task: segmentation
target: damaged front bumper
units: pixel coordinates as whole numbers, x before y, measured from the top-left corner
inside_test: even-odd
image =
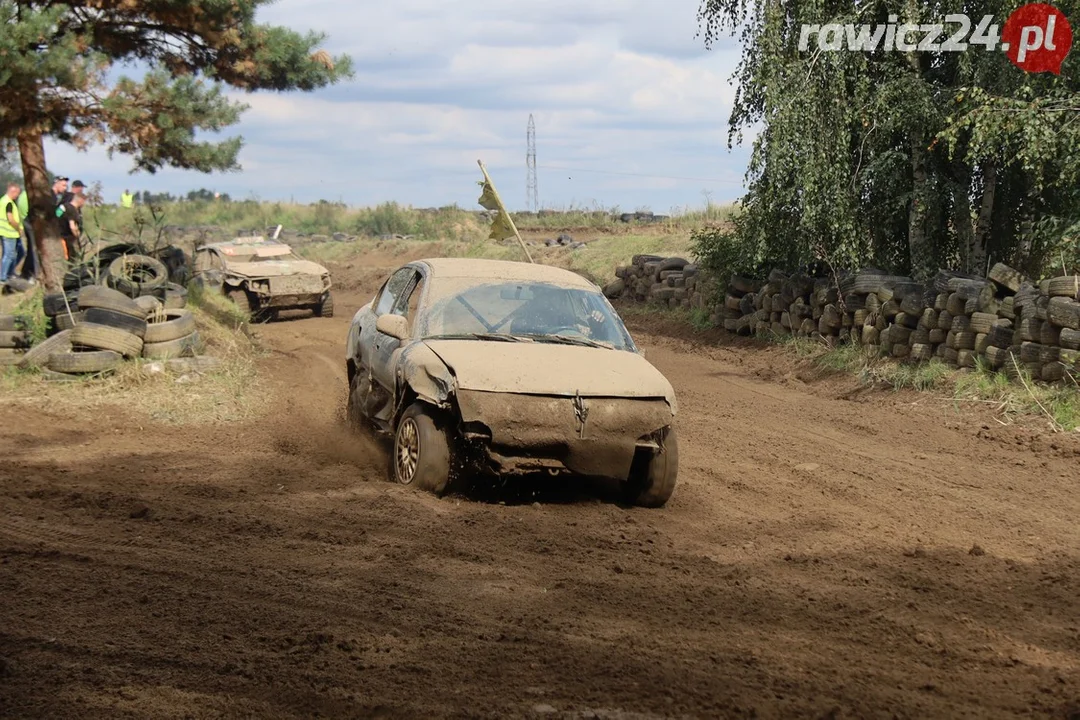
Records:
[[[329,278],[316,275],[295,275],[256,280],[249,282],[249,288],[257,297],[260,308],[286,308],[312,306],[321,304],[328,294],[331,284]]]
[[[636,453],[657,452],[662,449],[664,430],[672,424],[673,410],[664,398],[612,398],[543,396],[474,391],[458,391],[456,400],[462,423],[462,436],[477,461],[488,471],[500,474],[521,474],[540,471],[567,471],[581,475],[627,479]]]

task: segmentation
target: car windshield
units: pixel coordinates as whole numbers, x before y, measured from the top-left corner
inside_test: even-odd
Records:
[[[576,344],[634,351],[635,347],[629,333],[603,294],[597,291],[536,282],[502,282],[478,283],[472,279],[447,278],[433,281],[430,294],[430,307],[419,321],[420,335],[426,338],[451,338],[496,339]]]

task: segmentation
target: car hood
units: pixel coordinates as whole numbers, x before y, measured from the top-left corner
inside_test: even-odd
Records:
[[[226,267],[228,272],[249,277],[277,277],[291,275],[322,275],[327,273],[326,269],[317,263],[306,261],[288,260],[290,261],[229,262]]]
[[[426,340],[426,344],[454,373],[458,387],[467,390],[542,395],[597,397],[664,398],[670,402],[674,412],[674,391],[668,380],[640,354],[628,351],[542,343],[469,340]]]

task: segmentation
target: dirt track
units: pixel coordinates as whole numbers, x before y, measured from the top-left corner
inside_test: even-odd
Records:
[[[384,482],[381,457],[339,425],[345,391],[342,344],[351,313],[371,295],[374,275],[339,269],[338,317],[278,323],[261,329],[274,354],[266,364],[278,409],[272,420],[247,426],[171,430],[116,416],[68,418],[33,409],[0,409],[0,713],[1,717],[530,717],[973,717],[1080,717],[1080,443],[986,421],[922,394],[850,394],[854,381],[809,375],[768,350],[728,344],[695,346],[638,322],[633,328],[649,357],[672,381],[680,397],[681,485],[664,511],[626,510],[595,496],[546,493],[438,500]]]

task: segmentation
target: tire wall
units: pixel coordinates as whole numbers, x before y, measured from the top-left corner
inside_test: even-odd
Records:
[[[782,338],[791,336],[861,346],[868,355],[913,362],[940,361],[959,368],[987,367],[1017,378],[1022,367],[1033,380],[1072,383],[1080,374],[1080,276],[1063,276],[1032,282],[1001,263],[995,265],[986,278],[941,271],[927,284],[875,271],[830,274],[824,277],[773,270],[766,278],[729,277],[721,282],[681,258],[635,256],[630,264],[616,268],[617,279],[604,289],[609,298],[670,308],[684,308],[706,314],[711,325],[737,335]]]

